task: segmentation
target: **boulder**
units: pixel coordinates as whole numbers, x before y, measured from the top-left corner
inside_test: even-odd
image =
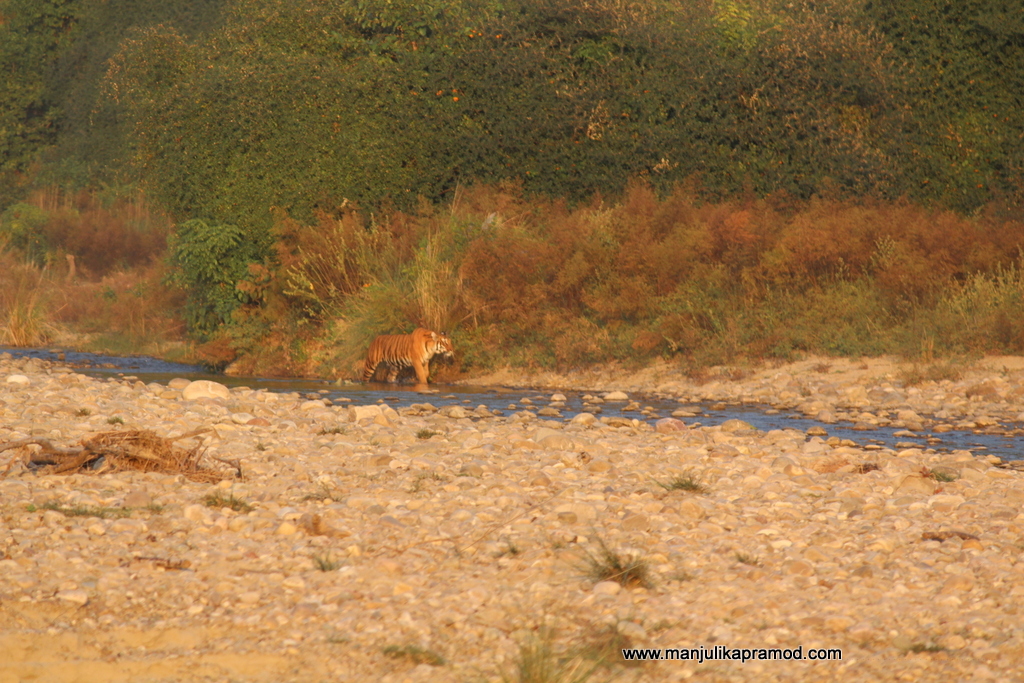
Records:
[[[368,419],[372,420],[377,417],[382,415],[381,407],[377,405],[364,405],[362,406],[349,406],[347,409],[347,419],[351,422],[357,422],[364,419]]]
[[[655,426],[655,432],[669,434],[685,431],[688,429],[683,421],[673,418],[663,418],[656,421]]]
[[[731,419],[721,423],[721,431],[726,432],[735,432],[740,431],[753,430],[754,428],[751,424],[745,421],[737,419]]]
[[[203,398],[216,399],[225,399],[230,398],[230,391],[225,385],[215,382],[207,380],[196,380],[191,382],[182,389],[182,398],[188,400],[205,399]]]
[[[573,424],[585,426],[590,426],[597,422],[597,418],[591,413],[581,412],[572,418],[571,423]]]
[[[469,414],[463,406],[453,405],[449,405],[441,408],[438,412],[439,415],[453,419],[466,418]]]

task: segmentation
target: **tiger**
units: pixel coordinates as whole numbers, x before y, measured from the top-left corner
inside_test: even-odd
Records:
[[[427,384],[428,376],[428,362],[437,355],[449,360],[453,358],[453,345],[447,334],[434,332],[424,328],[417,328],[410,334],[377,336],[370,345],[364,365],[363,382],[371,382],[379,365],[384,363],[388,368],[387,382],[396,382],[400,369],[412,367],[415,372],[418,384]]]

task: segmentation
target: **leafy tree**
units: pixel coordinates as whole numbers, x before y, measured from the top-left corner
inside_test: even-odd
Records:
[[[49,69],[60,50],[70,39],[82,0],[1,0],[0,5],[0,118],[0,207],[5,206],[18,196],[26,184],[29,167],[42,147],[53,143],[57,132],[55,123],[60,115],[56,105],[47,95],[47,77]]]
[[[909,67],[913,81],[903,105],[912,112],[917,127],[909,145],[911,157],[905,167],[913,180],[907,192],[916,198],[936,200],[961,210],[973,210],[994,196],[1003,196],[1019,203],[1022,194],[1021,173],[1024,169],[1024,5],[1014,0],[916,0],[907,4],[870,0],[864,4],[864,15],[884,36]]]

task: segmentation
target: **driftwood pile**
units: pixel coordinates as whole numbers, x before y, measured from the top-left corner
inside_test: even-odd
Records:
[[[149,430],[131,430],[104,432],[83,439],[77,447],[60,447],[43,438],[29,438],[0,444],[0,452],[21,448],[22,453],[12,458],[1,476],[5,476],[16,462],[20,462],[25,466],[42,474],[72,474],[76,473],[97,474],[126,471],[155,472],[166,474],[181,474],[192,481],[212,483],[242,476],[240,462],[208,456],[212,459],[231,466],[234,471],[208,466],[203,462],[206,457],[205,449],[200,442],[190,449],[175,446],[173,442],[198,436],[210,430],[204,429],[166,439]]]

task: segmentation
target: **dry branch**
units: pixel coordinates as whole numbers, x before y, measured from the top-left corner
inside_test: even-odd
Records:
[[[233,477],[242,478],[241,462],[210,457],[214,460],[231,465],[235,471],[230,473],[204,464],[205,449],[198,443],[190,449],[174,446],[175,441],[198,436],[210,430],[202,429],[175,437],[164,438],[149,430],[134,430],[105,432],[83,439],[78,447],[61,447],[53,445],[48,439],[32,438],[0,444],[0,452],[38,445],[38,450],[30,450],[20,459],[27,468],[39,470],[42,474],[90,473],[95,474],[124,471],[157,472],[167,474],[181,474],[194,481],[214,482]],[[3,474],[4,476],[19,459],[16,455],[9,463]]]

